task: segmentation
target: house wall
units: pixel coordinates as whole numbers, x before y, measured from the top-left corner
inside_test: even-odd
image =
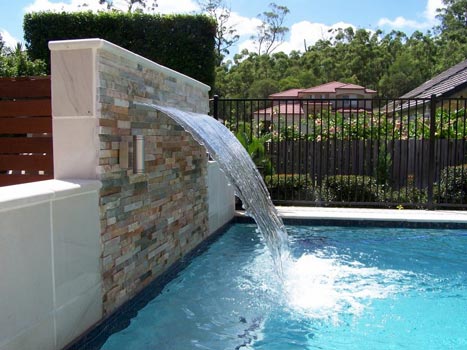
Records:
[[[299,98],[306,99],[329,99],[332,101],[329,101],[335,109],[340,108],[355,108],[372,109],[372,102],[371,100],[374,96],[374,94],[369,94],[360,89],[336,89],[336,93],[299,93]],[[315,106],[305,105],[305,114],[312,114],[319,111],[323,108],[318,104],[313,105]],[[361,101],[356,101],[352,104],[351,100],[348,104],[345,103],[344,96],[350,100],[354,99],[361,99]],[[363,101],[363,99],[368,99],[368,101]],[[337,101],[333,101],[333,99],[337,99]]]
[[[456,92],[456,93],[449,96],[451,98],[465,98],[467,95],[467,88],[461,90]]]

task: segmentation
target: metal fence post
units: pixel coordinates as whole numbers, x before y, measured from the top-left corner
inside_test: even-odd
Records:
[[[214,95],[213,98],[213,116],[217,121],[218,119],[218,107],[219,97],[218,95]]]
[[[429,153],[428,182],[428,186],[427,191],[428,201],[427,205],[428,209],[433,209],[434,206],[433,201],[433,192],[435,173],[435,166],[436,162],[435,157],[435,143],[436,121],[436,95],[432,94],[430,101],[430,122],[429,145]]]

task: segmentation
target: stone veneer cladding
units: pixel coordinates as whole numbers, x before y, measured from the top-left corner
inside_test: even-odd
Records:
[[[158,103],[196,112],[206,112],[208,107],[208,92],[198,88],[185,77],[181,79],[173,74],[168,74],[163,70],[155,69],[143,59],[121,54],[118,50],[98,49],[97,54],[97,114],[99,118],[99,134],[100,148],[98,172],[102,185],[100,196],[100,212],[102,243],[103,296],[104,314],[108,314],[139,291],[176,261],[203,241],[208,234],[207,173],[207,151],[179,126],[163,114],[138,107],[134,102]],[[128,141],[131,146],[132,135],[145,135],[145,174],[133,174],[132,169],[122,169],[119,164],[119,141]]]

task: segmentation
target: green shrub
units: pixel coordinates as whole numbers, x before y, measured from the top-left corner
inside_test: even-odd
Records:
[[[380,195],[380,199],[389,202],[403,204],[408,204],[412,207],[419,208],[423,208],[428,199],[427,190],[418,188],[412,185],[408,185],[410,186],[403,187],[398,190],[391,191],[389,190],[384,193],[381,190]]]
[[[46,69],[46,63],[42,60],[31,60],[28,55],[27,52],[22,50],[22,47],[19,43],[14,50],[8,49],[0,50],[0,77],[9,77],[32,76],[38,76],[45,75]]]
[[[264,180],[269,191],[274,200],[289,200],[293,199],[314,200],[313,179],[309,175],[301,174],[276,174],[274,175],[267,175]]]
[[[439,185],[439,193],[440,201],[444,203],[451,203],[456,204],[463,203],[467,203],[467,163],[462,165],[454,166],[450,166],[445,168],[441,171]]]
[[[333,201],[341,201],[345,202],[349,201],[356,202],[376,202],[380,201],[380,193],[381,186],[378,186],[375,178],[370,176],[348,175],[336,175],[325,177],[323,181],[323,189],[321,194],[322,200]]]
[[[196,79],[210,86],[214,84],[215,59],[214,40],[216,24],[211,18],[201,15],[176,15],[166,16],[138,13],[104,12],[95,13],[89,12],[65,13],[40,12],[26,14],[24,18],[24,26],[25,40],[28,52],[32,59],[40,59],[45,61],[50,71],[50,55],[47,43],[52,40],[60,40],[94,38],[101,38],[127,49],[144,57]]]
[[[269,135],[264,135],[260,137],[257,137],[248,131],[238,131],[235,135],[236,137],[245,149],[250,156],[257,167],[261,174],[267,174],[271,175],[275,173],[272,163],[269,156],[266,152],[265,144],[269,138]]]

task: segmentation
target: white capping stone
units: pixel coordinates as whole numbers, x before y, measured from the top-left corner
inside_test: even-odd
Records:
[[[193,86],[207,93],[211,88],[207,85],[176,71],[156,63],[150,60],[103,39],[97,38],[92,38],[90,39],[64,40],[60,41],[50,41],[48,45],[50,51],[71,50],[94,49],[102,49],[107,51],[137,62],[148,68],[160,71],[168,76]]]
[[[5,211],[14,209],[20,207],[24,207],[34,205],[56,199],[72,196],[76,194],[81,194],[97,191],[102,186],[101,182],[96,180],[69,179],[64,181],[60,180],[47,180],[9,186],[0,187],[0,211]]]

